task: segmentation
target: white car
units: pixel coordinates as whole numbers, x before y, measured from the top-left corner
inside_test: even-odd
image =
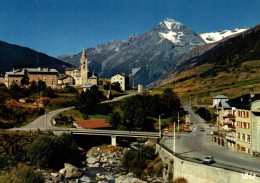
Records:
[[[213,156],[206,156],[203,160],[203,164],[210,164],[215,162]]]
[[[200,128],[200,131],[205,131],[205,129],[204,128]]]

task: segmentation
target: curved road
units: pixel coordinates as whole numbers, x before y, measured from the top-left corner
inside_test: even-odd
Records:
[[[241,153],[229,150],[228,148],[221,147],[212,143],[211,140],[211,136],[206,133],[212,131],[207,123],[206,125],[198,116],[196,116],[193,112],[190,106],[184,106],[185,110],[189,111],[190,115],[191,121],[194,125],[194,129],[191,133],[181,134],[177,136],[180,138],[176,138],[176,152],[184,156],[195,158],[203,159],[206,155],[212,155],[217,163],[218,163],[245,169],[249,171],[256,172],[260,172],[260,159],[251,156],[244,153]],[[165,145],[171,149],[173,143],[172,138],[166,138],[162,140]],[[207,131],[199,131],[202,126]]]
[[[41,129],[39,130],[52,129],[59,129],[58,127],[52,126],[51,121],[52,117],[58,114],[59,113],[72,108],[74,107],[66,107],[68,108],[64,108],[49,112],[48,113],[41,116],[29,124],[25,126],[18,128],[14,128],[10,130],[34,130]],[[137,94],[139,93],[134,92],[130,92],[126,95],[120,96],[115,98],[111,100],[103,101],[100,103],[106,103],[118,101],[123,99],[124,98],[132,96]],[[46,118],[47,115],[47,119]]]

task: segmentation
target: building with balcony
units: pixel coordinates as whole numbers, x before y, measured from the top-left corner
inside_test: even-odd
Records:
[[[260,154],[260,94],[248,94],[241,96],[228,101],[229,105],[236,108],[236,150],[240,152],[244,152],[249,154],[254,155]]]

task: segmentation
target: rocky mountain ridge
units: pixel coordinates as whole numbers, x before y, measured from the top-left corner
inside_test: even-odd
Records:
[[[103,78],[109,78],[118,72],[123,72],[125,73],[134,79],[135,83],[142,84],[145,86],[154,81],[165,71],[176,64],[181,57],[197,46],[205,44],[201,37],[194,32],[193,30],[178,22],[170,19],[166,19],[157,25],[144,34],[143,35],[135,34],[124,41],[112,41],[106,44],[102,44],[92,48],[87,49],[86,52],[89,63],[89,68]],[[77,53],[79,54],[67,57],[59,58],[64,61],[79,66],[79,62],[81,53]]]
[[[187,54],[182,57],[176,65],[163,73],[158,80],[150,84],[149,86],[152,87],[163,84],[167,84],[173,80],[183,72],[186,70],[192,69],[192,68],[196,67],[196,65],[201,64],[203,63],[200,63],[203,59],[205,63],[206,61],[207,63],[207,57],[222,47],[224,47],[239,39],[243,38],[245,35],[249,35],[253,32],[258,30],[259,29],[259,25],[255,26],[255,27],[242,31],[239,33],[228,36],[218,41],[211,43],[205,44],[201,46],[199,46],[193,49]]]

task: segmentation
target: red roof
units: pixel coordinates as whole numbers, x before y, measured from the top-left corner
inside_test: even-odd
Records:
[[[108,123],[106,123],[104,119],[91,119],[89,120],[84,120],[74,121],[74,123],[78,125],[80,127],[89,129],[102,128],[107,128],[112,126]]]

